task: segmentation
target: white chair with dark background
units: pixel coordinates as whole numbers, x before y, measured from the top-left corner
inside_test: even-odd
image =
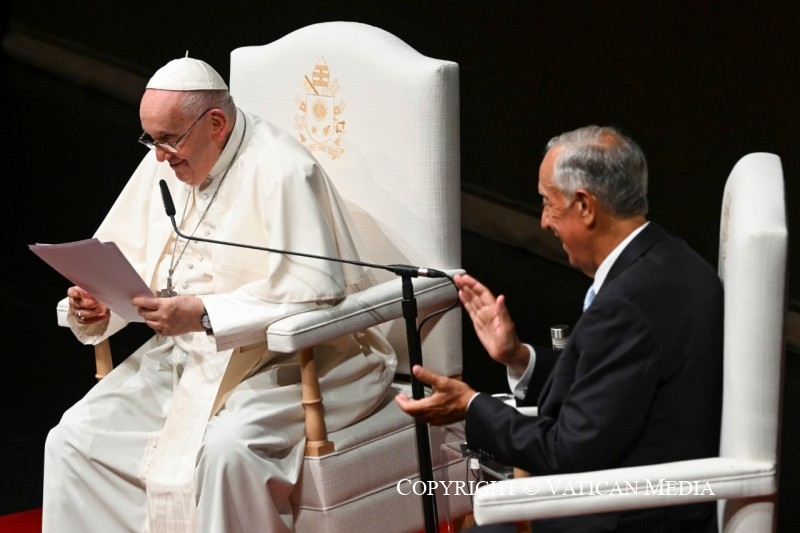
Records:
[[[330,22],[305,27],[265,46],[243,47],[232,51],[230,85],[236,104],[264,117],[297,136],[316,155],[344,199],[363,244],[362,259],[379,264],[408,264],[456,272],[460,267],[460,156],[458,64],[423,56],[394,35],[372,26],[349,22]],[[417,479],[419,473],[413,420],[399,410],[390,396],[382,409],[364,421],[327,437],[334,451],[326,454],[307,453],[301,478],[292,496],[298,531],[421,531],[425,525],[419,496],[398,494],[397,483],[404,478]],[[406,329],[401,310],[401,280],[393,274],[377,270],[382,285],[354,295],[330,310],[299,315],[272,324],[267,332],[270,348],[288,351],[309,349],[320,340],[379,323],[400,356],[399,374],[409,374]],[[461,313],[453,311],[431,320],[421,331],[424,365],[449,377],[462,374]],[[445,279],[416,278],[414,284],[421,317],[453,302],[457,292]],[[460,426],[430,429],[431,456],[438,473],[441,443],[464,439]],[[466,475],[463,462],[455,462],[447,475],[451,480]],[[467,499],[449,501],[451,512],[466,511]],[[409,389],[407,384],[398,382],[391,393]],[[440,500],[439,519],[445,518]]]

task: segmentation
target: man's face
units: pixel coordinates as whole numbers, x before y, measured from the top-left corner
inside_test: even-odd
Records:
[[[146,90],[140,105],[140,118],[143,130],[156,140],[172,144],[191,127],[191,131],[176,145],[177,153],[172,153],[162,147],[157,146],[155,150],[158,161],[168,163],[179,180],[192,186],[198,186],[205,180],[219,155],[219,151],[212,141],[212,111],[199,118],[183,116],[180,111],[180,103],[185,94],[177,91],[155,90]],[[196,124],[192,125],[197,120]]]
[[[550,230],[559,238],[572,266],[579,269],[588,275],[593,277],[596,266],[591,263],[591,250],[590,233],[581,215],[580,207],[575,198],[569,198],[556,188],[553,178],[555,165],[560,148],[556,146],[548,151],[540,165],[538,191],[542,199],[542,205],[541,228]]]

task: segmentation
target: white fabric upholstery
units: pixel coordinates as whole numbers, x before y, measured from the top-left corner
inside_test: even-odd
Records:
[[[784,346],[783,335],[786,305],[787,233],[782,165],[777,155],[753,152],[737,163],[729,176],[724,193],[720,231],[719,273],[725,287],[724,386],[720,457],[697,460],[565,475],[532,477],[503,482],[500,486],[479,488],[475,498],[475,519],[480,524],[536,520],[544,518],[714,500],[719,500],[721,531],[748,532],[774,530],[778,482],[778,452]],[[674,494],[646,492],[647,482],[656,487],[661,480],[698,482],[693,490],[677,487]],[[567,483],[590,482],[611,494],[576,495],[563,490]],[[639,491],[625,490],[629,487],[639,481]],[[537,485],[540,489],[537,494],[530,494]]]
[[[355,531],[421,531],[424,523],[420,498],[414,494],[402,495],[397,490],[398,481],[404,479],[417,480],[419,476],[413,420],[402,412],[393,400],[393,396],[401,390],[410,396],[410,386],[397,385],[390,393],[379,412],[360,423],[329,435],[338,451],[328,456],[306,458],[300,480],[292,495],[292,502],[296,509],[296,531],[340,531],[348,533]],[[447,480],[465,479],[465,463],[461,460],[444,461],[438,451],[443,443],[457,443],[465,440],[461,424],[442,428],[432,427],[430,431],[434,480],[444,480],[444,468],[448,469]],[[469,500],[455,501],[458,516],[466,514],[469,506]],[[438,502],[440,522],[445,519],[443,503]],[[409,492],[407,483],[402,491]]]
[[[740,498],[773,493],[776,489],[775,478],[775,465],[771,463],[747,462],[718,457],[705,459],[635,467],[514,479],[497,486],[481,488],[476,499],[476,520],[481,524],[503,522],[528,521],[535,519],[590,513],[596,513],[699,502],[724,498]],[[668,481],[685,482],[669,486]]]
[[[721,521],[732,531],[768,531],[774,527],[776,502],[784,355],[784,328],[785,322],[788,240],[782,164],[777,154],[755,153],[745,157],[736,164],[727,182],[722,207],[719,269],[725,290],[725,365],[723,387],[723,411],[720,456],[772,464],[774,490],[767,493],[770,497],[752,505],[737,501],[720,501]],[[759,496],[764,493],[755,492],[750,496]]]
[[[458,64],[425,57],[393,35],[372,26],[349,22],[329,22],[304,27],[268,45],[238,48],[231,53],[230,89],[238,106],[261,115],[303,141],[327,171],[348,208],[357,234],[362,261],[381,264],[408,264],[456,273],[460,267],[460,146]],[[425,527],[420,496],[399,494],[395,486],[400,479],[418,477],[414,422],[388,397],[383,408],[356,425],[329,435],[336,452],[322,457],[305,457],[301,478],[292,495],[297,531],[420,531]],[[380,269],[375,272],[378,284],[348,297],[331,309],[296,315],[271,324],[268,331],[269,348],[288,352],[314,345],[325,339],[378,323],[399,355],[398,373],[409,373],[406,331],[401,309],[402,285],[399,277]],[[424,365],[449,376],[462,372],[461,317],[457,310],[431,320],[421,332]],[[457,300],[456,292],[447,279],[413,279],[420,318]],[[463,431],[457,426],[430,430],[432,454],[436,477],[442,476],[439,443],[463,440]],[[451,479],[466,479],[466,470],[463,460],[449,466]]]
[[[401,282],[398,278],[350,295],[333,308],[298,314],[286,318],[272,324],[268,331],[268,342],[271,349],[283,352],[289,352],[316,345],[323,340],[397,319],[402,317],[402,303]],[[453,302],[456,292],[452,283],[444,278],[416,278],[412,280],[418,307],[427,308],[446,305]],[[457,269],[448,271],[451,276],[465,271]]]

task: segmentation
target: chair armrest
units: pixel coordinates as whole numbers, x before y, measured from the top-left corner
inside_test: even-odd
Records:
[[[69,327],[67,320],[68,311],[69,311],[68,299],[64,298],[57,303],[57,320],[58,326],[65,327]]]
[[[774,494],[777,490],[777,466],[771,463],[742,461],[732,458],[710,458],[589,472],[521,478],[493,483],[475,490],[474,514],[477,524],[507,523],[586,514],[629,510],[723,499],[759,496]]]
[[[346,334],[361,330],[402,317],[402,279],[396,278],[379,284],[362,291],[347,296],[333,307],[310,311],[287,317],[271,323],[267,331],[268,345],[271,350],[282,352],[291,352],[314,346],[324,341]],[[446,305],[454,302],[457,297],[457,291],[448,278],[412,278],[418,311]],[[445,271],[450,275],[461,274],[463,269]]]

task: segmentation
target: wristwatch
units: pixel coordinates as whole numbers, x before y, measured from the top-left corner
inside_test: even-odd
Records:
[[[213,331],[208,313],[204,308],[202,314],[200,318],[200,322],[202,326],[205,330],[207,334],[213,334]]]

